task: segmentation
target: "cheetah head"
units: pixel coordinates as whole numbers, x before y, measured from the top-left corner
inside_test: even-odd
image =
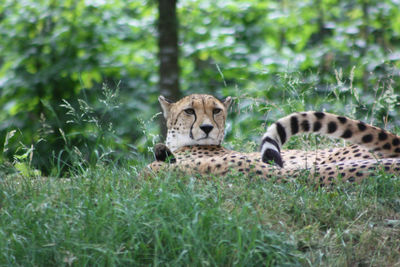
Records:
[[[196,94],[187,96],[175,103],[172,103],[162,96],[159,99],[168,128],[166,144],[172,151],[184,146],[197,145],[220,145],[223,140],[224,136],[225,123],[227,115],[227,111],[232,101],[231,97],[227,97],[223,102],[210,95]]]

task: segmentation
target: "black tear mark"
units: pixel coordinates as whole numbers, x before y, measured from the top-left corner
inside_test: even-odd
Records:
[[[190,128],[190,134],[189,135],[191,139],[194,139],[193,132],[192,134],[193,127],[196,121],[197,121],[197,116],[195,112],[194,115],[195,119]]]

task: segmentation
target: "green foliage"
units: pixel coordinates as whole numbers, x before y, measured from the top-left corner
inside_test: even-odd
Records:
[[[151,116],[153,110],[146,110],[143,103],[148,102],[149,96],[141,93],[144,89],[150,92],[155,91],[154,81],[155,51],[155,41],[149,30],[154,19],[144,19],[155,13],[138,1],[115,1],[111,4],[90,3],[79,0],[63,1],[43,0],[39,1],[5,1],[0,8],[0,48],[2,52],[0,59],[0,122],[0,139],[4,140],[6,133],[17,130],[16,136],[7,144],[8,151],[2,156],[11,158],[22,142],[26,146],[34,145],[33,163],[47,172],[51,172],[51,161],[59,159],[65,146],[63,132],[69,137],[70,147],[75,146],[81,149],[93,149],[86,144],[100,140],[89,140],[93,121],[88,121],[72,124],[66,123],[71,119],[63,104],[66,100],[75,110],[83,109],[82,105],[92,105],[93,110],[86,112],[95,112],[108,123],[112,121],[114,130],[117,134],[116,145],[123,143],[127,151],[126,145],[141,137],[141,131],[133,126],[138,123],[137,114],[140,110],[142,115]],[[121,97],[118,101],[121,109],[105,112],[99,109],[105,108],[99,98],[103,81],[107,82],[112,89],[119,83]],[[69,160],[63,156],[64,164],[70,164]],[[90,159],[91,150],[86,157]],[[83,132],[87,134],[77,136]]]
[[[326,83],[334,83],[334,69],[342,69],[348,74],[353,67],[357,65],[356,80],[357,86],[368,86],[363,90],[373,89],[373,84],[383,77],[378,75],[391,73],[391,66],[398,67],[398,52],[395,47],[398,43],[400,33],[397,26],[387,26],[400,19],[396,1],[372,2],[309,1],[298,2],[282,1],[257,1],[247,2],[230,0],[217,4],[211,1],[186,1],[180,5],[183,35],[184,71],[186,66],[192,66],[186,71],[209,75],[207,80],[200,76],[198,82],[206,88],[222,85],[216,71],[216,63],[222,69],[227,83],[231,86],[245,84],[251,81],[263,82],[264,87],[274,86],[275,74],[295,71],[305,71],[318,74],[318,86],[326,90]],[[370,78],[370,84],[363,84],[362,78]],[[388,14],[392,17],[385,19],[381,18]],[[211,85],[205,85],[211,81]]]

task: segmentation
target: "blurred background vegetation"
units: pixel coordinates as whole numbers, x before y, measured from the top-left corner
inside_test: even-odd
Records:
[[[121,160],[136,161],[142,154],[149,155],[149,147],[158,140],[160,111],[157,99],[160,92],[174,100],[191,93],[210,93],[220,97],[233,96],[235,100],[227,130],[227,140],[234,146],[243,140],[255,142],[267,123],[293,111],[315,109],[353,116],[392,130],[399,124],[400,80],[400,0],[394,0],[226,0],[222,1],[198,0],[175,1],[171,0],[19,0],[2,0],[0,6],[0,160],[3,171],[14,166],[20,171],[33,169],[46,175],[57,175],[82,167],[108,162],[113,164]],[[158,55],[162,56],[162,46],[171,41],[172,32],[178,32],[176,41],[179,52],[179,70],[169,69],[163,75]],[[173,88],[163,87],[162,80],[173,76],[169,70],[177,73]],[[158,17],[162,11],[175,12],[178,24],[171,16]],[[163,29],[167,31],[167,40],[161,38]]]

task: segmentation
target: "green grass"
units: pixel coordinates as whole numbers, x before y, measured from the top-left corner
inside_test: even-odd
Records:
[[[300,180],[285,184],[237,175],[206,178],[184,176],[174,173],[167,173],[153,179],[141,179],[134,169],[130,167],[102,167],[73,176],[68,179],[27,177],[12,175],[0,178],[0,266],[59,265],[127,265],[254,266],[266,265],[289,266],[391,266],[400,263],[400,178],[379,174],[360,185],[343,184],[331,190],[315,188]]]
[[[11,128],[5,139],[0,160],[0,266],[42,266],[46,265],[103,266],[125,265],[197,266],[400,266],[400,178],[380,173],[359,185],[341,184],[332,189],[318,188],[308,183],[306,176],[286,184],[278,184],[273,180],[264,180],[238,175],[206,178],[185,176],[175,173],[166,173],[152,179],[139,178],[137,171],[146,164],[137,160],[139,156],[147,153],[157,140],[156,129],[157,113],[149,121],[141,117],[138,127],[144,134],[135,147],[118,134],[122,128],[112,128],[120,123],[113,113],[126,103],[118,98],[119,86],[114,91],[104,85],[102,98],[98,104],[78,98],[79,107],[66,102],[61,105],[69,116],[68,122],[76,129],[72,132],[59,128],[54,135],[44,119],[33,144],[25,145],[20,131]],[[227,130],[227,146],[238,151],[255,151],[267,125],[292,112],[307,110],[325,110],[371,122],[378,126],[386,126],[387,121],[394,121],[399,95],[394,92],[390,82],[377,88],[374,97],[365,91],[360,97],[353,86],[353,72],[347,80],[336,76],[338,85],[330,85],[334,91],[319,91],[310,75],[293,72],[282,75],[274,87],[265,88],[265,84],[246,87],[224,88],[222,95],[235,97]],[[312,135],[303,135],[290,138],[286,147],[308,150],[338,145],[329,138]],[[52,140],[63,140],[66,145],[56,153],[40,153],[40,147]],[[41,176],[40,166],[53,176],[63,176],[72,173],[68,179]],[[48,106],[56,121],[60,120],[52,107]],[[389,130],[400,131],[393,122]],[[136,162],[126,165],[123,160]]]

